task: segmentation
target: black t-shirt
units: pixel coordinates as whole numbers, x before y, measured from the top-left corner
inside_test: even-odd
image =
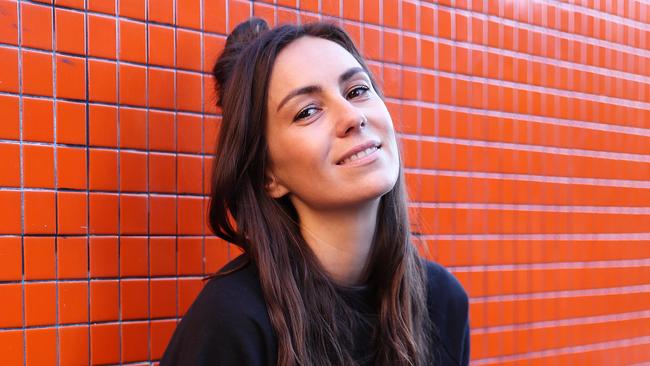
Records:
[[[269,318],[255,265],[249,261],[242,269],[208,281],[178,325],[161,360],[160,366],[182,365],[187,366],[200,365],[231,366],[275,366],[277,361],[277,340]],[[432,347],[436,356],[435,366],[452,365],[464,366],[469,364],[469,330],[467,294],[454,276],[439,264],[427,260],[428,284],[428,307],[438,335]],[[372,290],[366,287],[341,289],[341,294],[350,306],[360,312],[371,324],[377,317],[366,305]],[[359,340],[352,354],[362,364],[372,365],[370,361],[362,360],[368,357],[370,327],[360,327],[355,333],[355,339]],[[236,268],[248,259],[246,253],[226,264],[222,271]]]

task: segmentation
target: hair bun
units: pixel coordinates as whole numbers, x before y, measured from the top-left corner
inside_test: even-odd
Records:
[[[222,105],[223,95],[224,89],[231,74],[233,67],[237,61],[239,55],[244,48],[263,33],[269,29],[267,22],[263,19],[256,17],[252,17],[236,26],[228,36],[226,42],[223,52],[218,58],[213,68],[213,75],[215,79],[215,88],[217,92],[217,104],[220,108]]]

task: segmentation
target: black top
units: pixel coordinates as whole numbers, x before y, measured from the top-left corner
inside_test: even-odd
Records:
[[[243,268],[227,275],[209,280],[179,323],[161,360],[160,366],[180,365],[184,366],[201,365],[238,366],[275,366],[277,358],[277,341],[267,311],[256,268],[250,261]],[[469,364],[469,341],[468,296],[455,277],[439,264],[427,260],[428,284],[428,306],[431,317],[438,331],[437,339],[432,346],[436,356],[435,365],[453,365],[464,366]],[[371,290],[366,287],[341,289],[341,293],[348,303],[371,322],[376,317],[366,305]],[[372,365],[366,358],[369,341],[370,328],[355,330],[355,339],[363,341],[356,346],[353,355],[362,364]],[[246,253],[227,263],[222,272],[237,267],[248,260]]]

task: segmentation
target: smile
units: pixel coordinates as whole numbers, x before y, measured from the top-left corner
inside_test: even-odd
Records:
[[[361,163],[365,162],[367,160],[374,158],[373,154],[381,148],[381,144],[380,146],[373,146],[365,149],[352,155],[345,159],[337,163],[337,165],[345,165],[356,162]]]

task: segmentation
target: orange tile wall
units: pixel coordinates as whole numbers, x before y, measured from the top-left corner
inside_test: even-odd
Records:
[[[638,0],[527,1],[444,0],[437,3],[403,0],[285,0],[253,2],[242,0],[118,0],[0,1],[0,359],[2,365],[149,364],[158,361],[177,322],[202,286],[201,277],[217,270],[238,251],[210,235],[204,220],[211,162],[220,116],[215,109],[209,71],[231,28],[253,13],[272,24],[338,17],[364,53],[381,84],[400,135],[411,197],[414,226],[432,258],[451,268],[471,295],[472,365],[629,365],[650,363],[650,2]]]

